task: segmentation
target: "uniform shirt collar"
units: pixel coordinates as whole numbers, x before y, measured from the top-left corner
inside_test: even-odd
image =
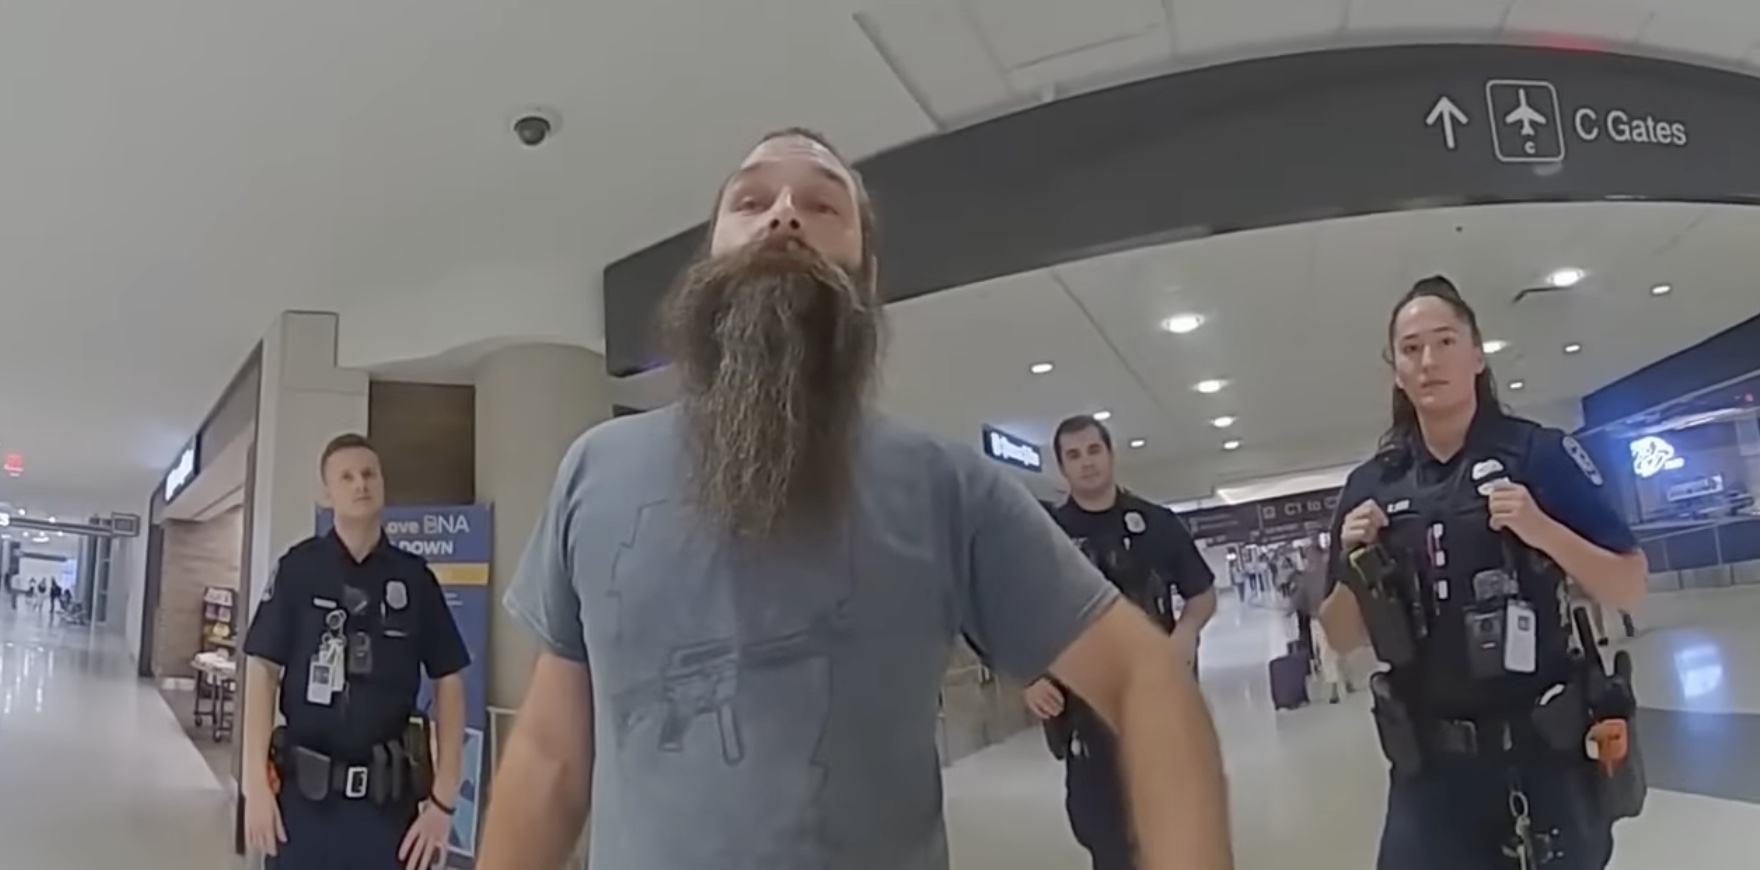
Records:
[[[1501,410],[1480,403],[1470,424],[1461,450],[1446,461],[1437,459],[1424,443],[1420,428],[1414,426],[1410,434],[1408,445],[1412,455],[1421,466],[1429,468],[1442,468],[1451,466],[1463,456],[1470,452],[1475,445],[1483,444],[1487,436],[1494,432],[1504,419]]]
[[[372,550],[367,553],[365,557],[357,561],[333,527],[325,536],[326,541],[335,555],[353,564],[366,565],[384,557],[391,546],[382,528],[377,542]]]
[[[1126,506],[1127,492],[1121,487],[1117,487],[1114,501],[1112,506],[1104,510],[1095,511],[1089,510],[1078,503],[1072,496],[1066,497],[1064,508],[1079,515],[1096,516],[1102,516],[1120,511]]]

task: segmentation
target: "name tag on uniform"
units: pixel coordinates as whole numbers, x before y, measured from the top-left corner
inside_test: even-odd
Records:
[[[1525,602],[1517,600],[1509,602],[1506,613],[1506,641],[1504,645],[1504,665],[1506,670],[1514,673],[1533,674],[1537,668],[1536,616],[1532,608]]]
[[[337,639],[326,637],[309,663],[306,703],[322,706],[329,706],[337,692],[341,691],[345,684],[343,644]]]

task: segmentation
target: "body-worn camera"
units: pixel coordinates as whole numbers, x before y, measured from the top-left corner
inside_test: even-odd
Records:
[[[1473,679],[1494,679],[1506,673],[1506,640],[1508,633],[1508,603],[1519,595],[1520,588],[1517,579],[1508,570],[1495,569],[1478,572],[1472,579],[1473,604],[1464,617],[1469,670]]]

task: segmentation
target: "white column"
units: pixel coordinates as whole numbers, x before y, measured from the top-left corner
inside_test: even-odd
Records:
[[[366,433],[368,418],[368,375],[362,371],[339,369],[336,365],[338,315],[332,313],[283,312],[264,338],[251,486],[247,493],[251,511],[249,589],[241,590],[253,613],[277,561],[292,545],[314,534],[314,513],[321,493],[319,458],[328,440],[345,432]]]
[[[610,384],[602,356],[580,347],[549,344],[534,344],[501,349],[484,358],[477,372],[475,405],[476,487],[478,501],[491,504],[494,511],[494,547],[490,576],[492,605],[489,623],[487,696],[490,706],[516,708],[521,700],[537,648],[523,627],[509,616],[499,603],[517,568],[518,561],[551,489],[563,454],[581,433],[611,416]]]

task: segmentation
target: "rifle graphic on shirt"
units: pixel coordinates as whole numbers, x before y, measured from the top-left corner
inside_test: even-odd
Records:
[[[621,741],[644,713],[659,708],[658,750],[668,753],[683,752],[685,736],[698,718],[712,715],[716,721],[724,763],[731,767],[743,761],[745,749],[735,706],[740,674],[760,670],[777,669],[828,656],[838,623],[831,617],[821,617],[806,629],[763,640],[743,644],[732,638],[711,639],[673,647],[659,677],[641,681],[615,694],[613,701]]]

